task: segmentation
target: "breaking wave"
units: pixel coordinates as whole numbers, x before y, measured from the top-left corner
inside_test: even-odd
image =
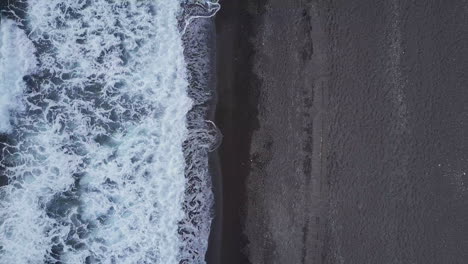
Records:
[[[209,88],[208,50],[195,44],[204,44],[200,29],[185,26],[192,15],[187,15],[193,7],[211,7],[216,3],[184,1],[39,0],[19,1],[21,12],[12,11],[1,21],[0,46],[1,101],[0,114],[0,131],[2,135],[1,171],[8,179],[8,184],[0,187],[0,263],[203,263],[211,220],[212,197],[207,154],[219,142],[219,132],[206,118],[212,93]],[[213,10],[208,8],[204,16],[212,16]]]
[[[16,23],[10,20],[7,20],[0,24],[0,78],[1,82],[0,91],[0,133],[11,132],[10,115],[10,111],[16,111],[21,110],[21,102],[19,98],[26,85],[23,80],[23,76],[30,74],[34,71],[37,63],[34,55],[35,49],[32,43],[27,37],[23,30],[20,29]]]

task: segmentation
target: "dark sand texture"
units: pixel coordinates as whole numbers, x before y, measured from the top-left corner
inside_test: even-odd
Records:
[[[216,215],[215,221],[221,220],[222,239],[220,243],[210,243],[207,255],[208,264],[228,263],[247,263],[247,259],[241,253],[241,241],[242,233],[240,211],[245,201],[245,179],[249,172],[249,154],[251,133],[256,126],[257,90],[257,81],[251,70],[251,64],[253,51],[252,46],[248,40],[253,35],[252,17],[241,8],[248,1],[221,1],[222,8],[216,16],[216,37],[218,102],[216,110],[216,123],[223,135],[223,142],[218,150],[219,156],[222,181],[222,216]],[[216,251],[220,252],[220,262],[212,260]],[[215,199],[218,204],[220,199]]]
[[[217,17],[218,88],[219,92],[217,123],[225,137],[220,151],[223,179],[223,263],[310,263],[319,261],[324,233],[324,207],[326,200],[326,185],[321,173],[321,161],[323,105],[323,88],[327,81],[322,75],[326,64],[323,27],[312,27],[317,16],[311,16],[311,5],[298,1],[225,1],[221,3],[223,7]],[[313,38],[317,39],[316,44],[311,43]]]
[[[326,251],[326,263],[438,263],[457,264],[468,263],[468,43],[468,1],[373,1],[331,1],[327,3],[330,55],[330,63],[328,108],[330,119],[326,141],[328,150],[326,162],[327,176],[330,183],[330,210]]]
[[[322,162],[321,158],[324,111],[324,89],[327,85],[327,78],[323,76],[327,61],[324,52],[326,43],[324,34],[317,25],[317,15],[312,13],[311,6],[301,1],[277,1],[267,2],[263,7],[263,17],[257,24],[257,33],[252,40],[256,51],[252,69],[259,80],[258,115],[259,127],[254,131],[250,148],[251,168],[245,184],[247,198],[243,208],[243,231],[249,241],[244,251],[251,263],[316,263],[320,260],[322,243],[324,236],[324,220],[327,191],[325,179],[322,175]]]
[[[326,0],[222,1],[223,8],[216,17],[219,102],[216,119],[225,139],[219,151],[223,178],[223,216],[222,231],[221,256],[222,264],[265,263],[291,264],[302,263],[353,264],[468,263],[468,73],[468,1]]]

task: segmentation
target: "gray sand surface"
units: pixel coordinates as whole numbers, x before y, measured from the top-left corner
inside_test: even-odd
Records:
[[[250,152],[251,162],[251,170],[246,182],[247,199],[244,231],[249,241],[245,251],[252,263],[316,263],[320,260],[325,221],[326,183],[322,173],[322,148],[324,92],[327,82],[324,72],[326,61],[324,34],[319,27],[315,27],[317,17],[310,6],[300,1],[278,1],[269,1],[264,7],[265,12],[262,20],[258,25],[258,33],[252,41],[256,49],[253,68],[261,83],[260,94],[258,101],[258,113],[259,127],[253,134]]]
[[[225,2],[217,20],[218,52],[218,89],[220,98],[216,120],[225,137],[219,152],[223,177],[223,238],[220,246],[223,264],[300,263],[357,264],[468,263],[468,73],[468,1],[426,1],[272,0],[257,1],[243,0],[235,2]]]
[[[329,195],[330,209],[326,249],[326,263],[389,263],[459,264],[468,263],[468,77],[468,1],[362,1],[358,4],[344,0],[329,2],[327,10],[330,10],[328,23],[331,53],[330,85],[327,109],[330,119],[327,135],[327,178],[330,182]]]

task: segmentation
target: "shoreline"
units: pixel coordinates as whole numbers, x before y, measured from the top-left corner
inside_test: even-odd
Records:
[[[206,263],[221,263],[221,245],[223,233],[222,229],[223,215],[223,194],[222,189],[223,183],[218,148],[208,153],[208,158],[209,174],[211,178],[212,190],[214,199],[213,210],[213,217],[210,228],[210,232],[208,240],[208,247],[205,256]],[[216,71],[217,67],[216,34],[215,17],[209,17],[211,30],[210,28],[210,41],[213,48],[210,49],[211,75],[210,86],[209,90],[213,91],[208,108],[207,119],[215,123],[216,126],[216,114],[218,102],[217,80]],[[221,135],[221,141],[223,136]]]
[[[216,132],[212,126],[207,124],[207,121],[214,122],[217,102],[216,77],[214,73],[216,68],[216,52],[215,48],[216,42],[214,19],[211,17],[207,18],[201,17],[191,21],[191,25],[187,29],[183,38],[185,50],[185,57],[188,65],[189,87],[188,92],[192,99],[194,104],[188,115],[192,117],[191,121],[196,121],[195,126],[199,126],[205,134],[201,140],[209,140],[210,145],[208,148],[205,146],[197,150],[200,154],[195,154],[195,163],[203,173],[198,176],[204,177],[197,180],[202,185],[201,181],[205,181],[202,186],[204,194],[200,193],[208,203],[199,211],[194,213],[201,214],[202,218],[193,220],[203,222],[200,226],[199,235],[204,236],[192,241],[199,246],[204,246],[196,249],[205,251],[203,255],[199,250],[195,252],[200,255],[202,259],[215,263],[219,263],[219,251],[216,245],[221,239],[222,233],[220,229],[219,219],[222,217],[222,204],[218,201],[222,201],[221,182],[221,175],[219,172],[219,163],[216,147],[219,143],[213,140]],[[215,149],[210,151],[211,147]]]
[[[216,16],[217,89],[218,101],[216,112],[216,124],[224,135],[223,142],[218,150],[222,182],[222,211],[221,244],[208,246],[210,254],[219,249],[221,262],[207,262],[211,264],[220,263],[227,264],[307,262],[314,261],[321,258],[322,251],[321,240],[325,234],[326,195],[327,187],[321,169],[323,149],[322,137],[324,116],[323,84],[327,81],[320,76],[326,67],[324,60],[326,48],[323,43],[324,35],[316,25],[321,22],[311,16],[312,9],[304,1],[296,0],[286,4],[281,1],[270,0],[260,1],[245,0],[241,1],[221,1],[221,9]],[[287,121],[295,106],[299,112],[299,118]],[[316,51],[312,51],[312,37],[316,37]],[[265,35],[282,37],[265,41]],[[283,89],[282,83],[294,84],[288,89]],[[290,122],[287,130],[278,122]],[[296,209],[289,204],[293,200],[299,204]],[[285,235],[283,231],[287,224],[291,232]],[[304,39],[293,41],[304,34],[309,35]],[[289,54],[291,49],[297,51],[297,56]],[[294,167],[297,162],[301,164],[299,171]],[[275,59],[283,60],[279,66]],[[292,243],[282,245],[283,240]],[[314,22],[314,29],[308,32]],[[288,27],[295,28],[290,33]],[[319,69],[311,69],[313,64]],[[283,109],[276,105],[286,105]],[[296,154],[292,149],[300,149]]]

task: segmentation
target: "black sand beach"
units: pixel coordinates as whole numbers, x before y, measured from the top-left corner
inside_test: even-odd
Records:
[[[219,151],[223,178],[223,226],[222,263],[301,263],[315,261],[321,256],[321,239],[324,235],[326,186],[321,171],[322,136],[324,113],[323,89],[326,79],[322,75],[326,64],[323,44],[326,37],[319,27],[312,28],[313,23],[319,23],[310,14],[309,6],[297,1],[273,1],[269,2],[255,1],[222,2],[223,7],[217,16],[218,89],[219,93],[217,124],[224,135],[223,143]],[[322,40],[312,45],[312,37]]]
[[[223,136],[223,142],[218,150],[219,156],[222,181],[222,216],[216,216],[214,222],[221,221],[221,243],[210,243],[207,257],[208,263],[247,263],[247,259],[241,253],[242,245],[242,231],[240,215],[241,205],[245,204],[244,182],[249,172],[249,154],[251,133],[256,126],[257,98],[256,78],[250,70],[251,60],[253,53],[253,48],[248,40],[253,35],[252,19],[250,15],[242,9],[247,2],[237,1],[221,1],[222,7],[216,17],[217,49],[217,76],[218,98],[215,121]],[[220,252],[218,260],[213,261],[216,251]],[[220,199],[215,200],[219,203]]]
[[[225,138],[219,151],[222,177],[222,226],[221,243],[210,244],[210,251],[220,251],[220,262],[209,263],[358,263],[467,263],[468,259],[468,74],[468,1],[362,1],[264,0],[221,1],[222,9],[216,17],[217,37],[217,79],[219,96],[216,121]]]
[[[331,40],[328,107],[329,123],[326,141],[328,151],[326,163],[329,186],[329,211],[325,249],[326,263],[468,263],[468,122],[468,76],[466,72],[468,60],[468,1],[426,1],[422,2],[402,1],[360,1],[359,6],[349,1],[335,1],[326,8],[331,11],[327,26]]]

